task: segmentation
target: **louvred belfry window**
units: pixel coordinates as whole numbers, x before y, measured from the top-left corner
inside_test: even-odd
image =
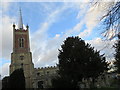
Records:
[[[23,48],[24,46],[24,40],[25,39],[21,38],[19,40],[19,47]]]

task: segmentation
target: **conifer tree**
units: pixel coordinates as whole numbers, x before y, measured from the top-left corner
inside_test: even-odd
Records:
[[[82,39],[78,37],[68,37],[64,42],[62,46],[61,44],[61,50],[59,50],[59,56],[58,54],[59,63],[58,65],[59,69],[58,73],[59,75],[59,79],[57,76],[53,81],[53,87],[63,87],[76,88],[78,86],[78,82],[82,81],[83,78],[88,79],[88,78],[92,78],[94,80],[106,70],[109,68],[107,68],[108,64],[106,62],[104,55],[100,55],[98,50],[97,52],[97,49],[96,52],[92,46],[91,48],[91,45],[87,43],[87,45]],[[63,81],[64,83],[61,82]]]
[[[10,76],[9,81],[9,88],[17,88],[15,89],[19,88],[17,89],[22,88],[22,90],[25,90],[25,79],[23,71],[23,69],[19,69],[15,70]]]
[[[117,68],[117,73],[119,73],[120,75],[120,36],[118,36],[119,39],[118,40],[114,47],[115,47],[116,54],[115,55],[115,61],[116,59],[115,65]]]

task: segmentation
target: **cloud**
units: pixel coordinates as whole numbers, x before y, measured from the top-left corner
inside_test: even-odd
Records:
[[[82,20],[78,23],[71,29],[66,31],[64,35],[66,37],[73,35],[77,35],[80,31],[84,23],[84,19]]]
[[[58,51],[58,47],[59,49],[61,42],[62,44],[63,39],[57,34],[56,36],[45,41],[41,41],[35,45],[37,45],[38,46],[34,47],[33,54],[33,60],[35,64],[35,67],[45,67],[47,65],[52,65],[52,66],[56,65],[57,61]],[[35,41],[36,42],[31,42],[33,43],[37,42]]]
[[[0,35],[1,33],[0,38],[0,51],[2,51],[2,55],[0,55],[0,58],[3,58],[8,60],[9,58],[10,60],[10,54],[12,51],[12,26],[13,22],[17,21],[15,19],[15,17],[9,17],[7,14],[6,16],[6,12],[9,10],[10,4],[11,6],[10,2],[1,2],[1,6],[0,7],[1,7],[0,12],[0,16],[1,14],[0,19],[1,19],[0,26],[0,33],[1,31]],[[9,0],[11,1],[13,0]]]
[[[69,8],[71,8],[71,6],[65,3],[66,4],[64,4],[60,7],[52,11],[46,19],[45,21],[36,32],[31,35],[31,42],[32,40],[31,44],[33,55],[33,62],[35,63],[35,67],[39,67],[43,66],[43,67],[49,64],[50,65],[56,65],[57,62],[58,50],[59,49],[61,44],[65,38],[73,32],[76,31],[80,31],[78,30],[81,24],[81,23],[77,25],[77,26],[70,30],[65,33],[64,35],[56,34],[55,37],[49,38],[47,33],[48,33],[49,28],[56,22],[59,20],[61,14],[63,14],[63,12]]]
[[[113,47],[114,43],[115,45],[116,40],[102,40],[101,38],[97,37],[92,40],[87,40],[86,42],[92,45],[92,47],[95,47],[95,50],[99,50],[100,52],[100,54],[105,54],[105,58],[106,57],[108,61],[114,60],[114,56],[115,50]]]
[[[82,9],[82,12],[84,16],[83,18],[84,20],[84,24],[86,25],[86,29],[79,33],[78,36],[83,37],[85,37],[91,35],[92,32],[96,26],[100,25],[100,19],[101,19],[103,15],[105,15],[110,6],[114,3],[112,2],[106,2],[103,0],[102,1],[97,3],[98,4],[93,5],[94,1],[91,5],[89,1],[85,3],[84,4],[79,6],[79,8]],[[78,14],[77,18],[79,19],[82,15],[81,14],[81,9],[80,11]],[[77,5],[79,5],[78,2]],[[101,31],[102,33],[102,28]]]
[[[7,11],[9,6],[10,6],[10,3],[8,2],[1,2],[1,6],[0,6],[2,10],[2,13]],[[12,1],[13,0],[11,0],[11,1]]]
[[[52,66],[56,65],[57,61],[56,58],[57,60],[57,56],[58,50],[56,48],[50,47],[53,48],[45,51],[47,52],[43,52],[43,53],[38,56],[40,56],[37,62],[35,62],[35,65],[38,67],[45,67],[47,65]]]
[[[78,10],[78,15],[77,13],[76,19],[80,20],[78,21],[80,22],[76,23],[77,24],[70,29],[65,32],[65,36],[76,35],[80,36],[82,38],[87,36],[90,35],[93,29],[97,24],[98,23],[94,21],[96,21],[96,17],[92,17],[94,16],[94,13],[93,12],[89,12],[88,14],[89,8],[90,10],[89,0],[85,1],[87,2],[78,2],[70,3],[66,3],[66,5],[69,4],[71,4],[71,8],[74,8]],[[83,25],[87,26],[86,27],[84,31],[83,29],[81,33],[81,28],[82,30],[84,26]]]
[[[12,51],[12,23],[16,21],[15,20],[14,17],[10,17],[6,15],[7,10],[9,9],[10,3],[6,2],[1,2],[0,5],[1,9],[0,7],[0,52],[1,50],[0,57],[0,75],[1,73],[3,79],[4,76],[8,76],[9,74],[9,67],[10,63],[7,63],[3,64],[5,62],[1,60],[6,60],[6,62],[10,62],[8,61],[10,58],[10,54]]]
[[[12,1],[17,2],[88,2],[90,0],[83,0],[85,1],[81,0],[5,0],[2,2],[14,2]]]
[[[2,78],[6,76],[9,76],[9,67],[10,63],[6,63],[1,67],[0,68],[0,74]]]
[[[69,3],[65,3],[62,7],[57,9],[58,10],[54,10],[46,20],[48,22],[43,23],[42,27],[38,30],[37,30],[36,34],[33,34],[31,40],[34,42],[32,42],[34,46],[31,46],[35,48],[31,50],[34,52],[33,53],[34,63],[37,63],[37,65],[35,64],[38,68],[38,63],[40,67],[41,66],[44,66],[46,62],[44,61],[48,61],[47,64],[47,65],[51,63],[49,62],[56,61],[57,61],[57,59],[58,51],[57,51],[60,46],[65,38],[71,35],[79,33],[81,29],[83,24],[85,23],[83,18],[83,20],[82,20],[78,23],[71,29],[67,30],[63,35],[59,35],[61,34],[55,36],[54,38],[48,39],[47,35],[47,31],[49,27],[50,29],[50,26],[54,24],[54,22],[58,21],[55,19],[57,18],[58,20],[58,18],[63,11],[71,8],[75,8],[77,7],[73,4]],[[38,42],[36,39],[36,38],[40,38]],[[70,4],[73,6],[68,5]],[[42,37],[42,41],[41,39]]]
[[[0,27],[0,32],[2,32],[2,38],[1,36],[2,40],[2,46],[0,44],[0,47],[2,47],[2,54],[2,58],[9,59],[10,59],[10,54],[12,51],[12,23],[15,21],[14,18],[11,18],[7,16],[3,16],[2,19],[2,27]]]
[[[2,4],[7,6],[1,7],[4,9],[0,10],[1,13],[2,11],[2,16],[0,18],[1,19],[0,26],[0,33],[1,31],[0,36],[0,52],[1,50],[0,56],[0,60],[10,60],[10,54],[12,51],[12,23],[15,22],[15,18],[14,17],[10,17],[6,15],[5,16],[5,11],[6,13],[8,6],[9,8],[9,3],[6,3]],[[9,67],[10,63],[6,63],[2,65],[2,61],[0,61],[1,65],[0,66],[0,74],[2,74],[2,79],[4,76],[8,76],[9,74]]]

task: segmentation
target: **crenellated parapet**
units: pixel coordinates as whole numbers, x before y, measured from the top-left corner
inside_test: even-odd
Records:
[[[55,66],[49,66],[47,67],[41,67],[35,68],[39,70],[48,69],[55,69],[59,67]]]
[[[59,69],[57,66],[51,66],[47,67],[35,68],[35,72],[37,77],[42,76],[48,75],[46,76],[51,75],[55,75]]]
[[[40,81],[44,83],[42,84],[45,89],[47,86],[47,89],[50,85],[51,87],[51,80],[58,75],[57,71],[60,69],[56,66],[48,66],[50,67],[45,67],[35,68],[35,71],[36,81],[37,79],[36,83]]]

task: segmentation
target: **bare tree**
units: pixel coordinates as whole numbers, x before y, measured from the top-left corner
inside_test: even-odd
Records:
[[[110,35],[109,39],[113,39],[114,37],[118,36],[119,33],[120,35],[120,4],[119,0],[116,0],[115,2],[115,0],[111,2],[105,2],[104,0],[100,1],[102,0],[97,0],[96,2],[96,0],[91,4],[95,7],[93,8],[96,8],[96,6],[100,6],[102,4],[107,3],[105,4],[109,6],[104,6],[103,10],[104,9],[106,9],[106,11],[100,19],[100,23],[101,21],[103,23],[104,31],[101,33],[104,33],[104,36],[107,37],[111,34],[111,37]]]

